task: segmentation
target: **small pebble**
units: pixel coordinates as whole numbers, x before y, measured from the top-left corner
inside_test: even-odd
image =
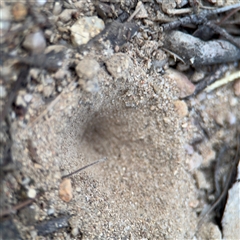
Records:
[[[53,208],[51,208],[47,210],[47,214],[49,215],[53,215],[55,211]]]
[[[240,96],[240,79],[237,79],[234,83],[234,87],[233,85],[235,95],[238,96]]]
[[[53,14],[56,16],[60,14],[62,10],[62,4],[59,2],[55,2],[53,10]]]
[[[26,186],[30,183],[31,179],[29,177],[25,177],[22,181],[22,185]]]
[[[5,98],[7,94],[6,90],[4,86],[0,85],[0,98]]]
[[[29,188],[27,194],[28,197],[33,199],[34,198],[35,198],[37,193],[35,189],[31,188]]]
[[[43,5],[48,1],[46,0],[37,0],[35,1],[39,4],[37,5]]]
[[[72,236],[76,237],[79,233],[79,232],[78,228],[73,228],[71,232]]]
[[[25,96],[24,94],[24,99],[26,103],[30,103],[32,99],[32,95],[30,94],[26,94]]]
[[[138,8],[140,8],[140,11],[136,14],[135,18],[138,19],[147,18],[148,16],[148,14],[142,2],[140,1],[139,1],[136,6],[136,10]]]
[[[75,69],[77,74],[81,79],[90,80],[94,78],[97,74],[100,68],[100,66],[97,61],[93,59],[86,58],[79,62]]]
[[[175,107],[177,112],[179,116],[183,118],[184,117],[188,115],[188,107],[185,101],[178,100],[174,102]]]
[[[238,99],[236,97],[232,97],[234,98],[231,98],[230,103],[231,106],[233,107],[237,105],[238,103]]]
[[[194,83],[193,85],[191,82],[187,77],[187,76],[180,72],[176,70],[170,68],[166,70],[165,76],[171,79],[171,80],[175,81],[176,85],[180,92],[179,95],[180,98],[183,98],[188,96],[194,93],[195,89]]]
[[[57,90],[59,93],[63,91],[61,90],[63,90],[61,86],[59,86],[58,85]]]
[[[93,92],[91,93],[98,92],[99,90],[99,86],[98,81],[95,77],[95,79],[86,81],[81,79],[79,80],[79,84],[82,86],[83,90],[87,91],[88,92]]]
[[[205,72],[201,70],[196,70],[192,76],[191,78],[192,82],[197,82],[202,79],[204,78],[205,74]]]
[[[194,153],[194,149],[192,145],[186,144],[185,143],[184,148],[189,155],[192,155]]]
[[[201,154],[203,158],[203,163],[201,163],[205,166],[209,166],[211,164],[211,160],[212,162],[216,157],[216,153],[212,148],[210,145],[206,144],[207,145],[201,145],[200,148]]]
[[[44,97],[48,98],[53,94],[54,90],[54,86],[52,85],[48,85],[44,87],[43,88],[43,93]]]
[[[18,95],[16,99],[15,104],[18,106],[26,107],[27,106],[25,100],[24,102],[23,96],[19,95]]]
[[[66,178],[64,179],[63,179],[60,185],[59,190],[59,195],[62,200],[66,202],[70,202],[73,196],[72,193],[72,189],[71,180],[67,178]]]
[[[235,115],[233,113],[229,112],[227,118],[227,120],[230,125],[234,125],[235,124],[237,120]]]
[[[117,79],[122,78],[126,79],[130,68],[133,64],[132,60],[131,60],[127,54],[121,53],[117,53],[115,54],[105,62],[107,67],[107,69],[113,77]]]
[[[222,240],[222,234],[218,226],[218,225],[215,224],[211,222],[206,222],[202,224],[201,231],[199,231],[199,238],[197,239],[217,239]],[[229,237],[231,238],[223,238],[226,239],[236,239],[238,238],[233,238]],[[232,227],[233,226],[229,227],[232,228]]]
[[[197,208],[199,204],[199,200],[193,200],[189,202],[189,206],[192,208]]]
[[[25,19],[27,15],[28,11],[26,5],[20,2],[16,2],[12,7],[12,14],[14,18],[15,21],[21,21]]]
[[[64,23],[65,23],[71,20],[72,19],[72,15],[77,12],[77,10],[69,9],[65,9],[59,16],[59,20],[63,22]]]
[[[198,170],[197,170],[194,175],[195,175],[196,181],[199,189],[203,189],[207,190],[210,189],[210,186],[203,172]]]
[[[28,50],[32,52],[33,53],[39,53],[43,52],[46,47],[46,41],[42,32],[34,32],[36,33],[32,33],[27,36],[26,37],[23,43],[23,47]]]
[[[11,8],[7,6],[3,7],[5,8],[0,8],[0,39],[0,43],[3,43],[1,42],[5,40],[3,39],[1,39],[1,37],[3,37],[6,32],[7,32],[11,25],[12,16],[11,12]]]
[[[103,21],[99,18],[95,16],[91,17],[85,17],[78,20],[77,20],[71,28],[71,38],[72,42],[75,46],[79,46],[83,44],[85,44],[91,39],[101,32],[104,28],[105,26]]]
[[[37,231],[32,230],[31,232],[30,230],[31,239],[37,239],[38,233],[37,235]]]
[[[194,152],[187,160],[189,166],[189,170],[192,171],[196,169],[201,165],[203,161],[203,157],[199,154],[196,152]]]
[[[223,126],[226,119],[226,113],[221,111],[219,111],[214,114],[214,119],[218,125]]]

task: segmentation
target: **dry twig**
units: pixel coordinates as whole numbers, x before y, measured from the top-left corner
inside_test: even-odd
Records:
[[[62,175],[62,179],[67,178],[85,169],[98,163],[105,161],[107,159],[105,156],[104,158],[100,159],[85,166],[73,172],[63,176]]]
[[[240,7],[240,3],[239,3],[237,4],[236,4],[219,8],[212,10],[206,10],[202,11],[198,14],[194,14],[181,18],[178,20],[164,24],[161,25],[160,30],[161,32],[166,31],[172,30],[184,25],[191,24],[199,25],[205,23],[207,18],[217,14],[225,12],[230,10],[235,9]]]

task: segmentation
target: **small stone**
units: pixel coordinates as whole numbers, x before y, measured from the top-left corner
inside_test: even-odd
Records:
[[[3,21],[1,20],[6,21],[11,21],[12,19],[11,9],[10,6],[5,6],[2,8],[0,8],[0,20]],[[1,29],[3,27],[1,26],[0,26]]]
[[[72,236],[76,237],[79,233],[79,232],[78,228],[73,228],[71,232]]]
[[[171,123],[171,120],[169,118],[165,117],[163,119],[164,123],[169,124]]]
[[[59,87],[58,85],[57,90],[59,93],[62,92],[63,89],[60,85]]]
[[[4,38],[2,38],[6,33],[9,29],[11,25],[12,16],[11,12],[11,8],[8,6],[3,7],[5,8],[0,8],[0,42],[1,44],[4,40]]]
[[[234,114],[231,112],[229,112],[227,118],[227,120],[230,125],[234,125],[237,121],[235,114]]]
[[[62,45],[50,45],[52,46],[48,46],[45,50],[44,53],[47,54],[53,51],[56,53],[58,53],[66,50],[67,49],[66,46]]]
[[[46,0],[36,0],[36,3],[39,5],[43,5],[48,1]]]
[[[0,98],[5,98],[7,94],[5,87],[2,85],[0,85]]]
[[[60,20],[64,23],[65,23],[71,20],[72,19],[72,15],[77,12],[77,10],[69,9],[65,9],[59,16],[59,20]]]
[[[136,9],[140,8],[140,11],[136,14],[135,18],[142,19],[143,18],[147,18],[148,16],[148,14],[142,2],[140,0],[137,4]]]
[[[133,64],[132,60],[125,54],[123,53],[117,53],[115,54],[105,62],[107,67],[107,69],[113,77],[117,79],[122,78],[126,79],[128,76],[129,69]]]
[[[195,199],[196,200],[193,200],[189,202],[189,206],[192,208],[197,208],[199,204],[199,201]]]
[[[64,179],[63,179],[60,185],[59,190],[59,195],[62,200],[66,202],[70,202],[73,196],[72,193],[72,189],[71,180],[66,178]]]
[[[39,81],[39,76],[41,72],[41,70],[40,69],[32,68],[29,73],[32,79],[37,80],[35,81]]]
[[[208,183],[204,174],[202,171],[197,170],[194,175],[195,175],[196,181],[199,189],[208,190],[210,187],[209,183]]]
[[[205,77],[205,71],[200,70],[196,70],[198,71],[195,71],[191,78],[192,82],[197,82]]]
[[[55,2],[53,10],[53,14],[56,16],[60,14],[62,10],[62,4],[58,2]]]
[[[203,158],[203,164],[204,166],[208,166],[212,163],[210,162],[213,161],[216,157],[216,152],[212,149],[210,145],[206,144],[207,145],[201,145],[200,148],[201,154]]]
[[[179,95],[180,98],[183,98],[192,95],[194,92],[196,87],[191,83],[187,77],[187,76],[180,72],[170,68],[166,70],[165,75],[165,76],[174,81],[175,81],[176,85],[180,92]]]
[[[53,215],[55,211],[53,208],[51,208],[47,210],[47,214],[49,215]]]
[[[214,117],[214,119],[218,125],[223,126],[227,116],[226,117],[226,112],[219,111],[215,113],[213,117]]]
[[[25,179],[24,177],[21,183],[22,185],[26,186],[30,183],[31,179],[29,177],[25,177]]]
[[[93,80],[87,80],[89,81],[83,80],[79,80],[79,84],[82,86],[83,90],[87,91],[88,92],[93,92],[91,93],[98,92],[99,90],[99,86],[98,81],[95,77]]]
[[[177,112],[179,116],[183,118],[184,117],[188,115],[188,107],[185,101],[178,100],[174,102],[175,107]]]
[[[234,87],[234,93],[236,96],[240,96],[240,79],[237,79],[234,83],[233,89]]]
[[[207,222],[209,223],[204,223],[202,227],[201,226],[201,231],[199,231],[198,238],[199,239],[210,239],[212,240],[217,239],[221,240],[222,239],[222,235],[220,230],[218,226],[215,224],[211,222]],[[223,238],[226,239],[239,239],[237,238]]]
[[[232,97],[234,98],[231,98],[230,103],[231,106],[233,107],[238,105],[238,99],[236,97]]]
[[[48,85],[43,88],[43,93],[44,97],[48,98],[52,95],[54,91],[54,87],[52,85]]]
[[[153,111],[157,108],[155,106],[151,106],[150,109],[152,111]]]
[[[26,94],[25,96],[24,94],[24,99],[26,103],[30,103],[32,99],[32,95],[30,94]]]
[[[186,144],[185,143],[184,148],[188,154],[188,155],[192,155],[194,153],[194,149],[192,145]]]
[[[34,198],[35,198],[37,193],[35,189],[31,188],[29,188],[27,194],[28,197],[33,199]]]
[[[27,36],[26,37],[23,43],[23,47],[28,50],[34,53],[39,53],[43,52],[46,47],[46,41],[42,32],[34,32],[36,33],[32,33]]]
[[[12,7],[12,14],[14,18],[15,21],[21,21],[25,19],[27,15],[28,11],[26,5],[20,2],[16,2]]]
[[[16,104],[18,106],[26,107],[27,106],[25,101],[24,100],[22,95],[18,95],[16,99],[15,105]]]
[[[77,74],[81,79],[90,80],[94,78],[97,74],[100,68],[100,66],[96,60],[88,58],[86,58],[79,62],[75,69]]]
[[[201,165],[203,161],[203,157],[199,154],[196,152],[195,151],[192,155],[187,158],[187,162],[189,166],[189,170],[192,171],[196,169]]]
[[[31,239],[37,239],[38,233],[37,235],[37,231],[33,230],[31,232],[30,230]]]
[[[227,204],[226,204],[222,220],[223,234],[224,239],[239,239],[240,219],[240,204],[239,200],[240,194],[240,183],[238,180],[232,187],[228,192],[228,197]]]
[[[60,69],[54,74],[54,78],[58,80],[63,80],[66,74],[66,71],[62,70],[64,69]]]
[[[95,16],[91,17],[85,17],[78,20],[77,20],[71,28],[71,38],[72,42],[75,46],[79,46],[83,44],[86,44],[90,39],[94,37],[98,34],[103,30],[105,26],[103,21],[99,18]]]

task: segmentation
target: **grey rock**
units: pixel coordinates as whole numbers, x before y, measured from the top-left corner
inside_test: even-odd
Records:
[[[27,36],[26,37],[23,43],[23,47],[28,50],[34,53],[41,53],[46,47],[46,41],[44,36],[42,32],[34,32],[36,33],[32,33]]]
[[[75,46],[79,46],[83,44],[86,44],[90,39],[94,37],[98,34],[103,30],[105,26],[103,21],[99,18],[95,16],[91,17],[85,17],[78,20],[77,20],[71,28],[71,38],[72,42]]]
[[[81,79],[90,80],[94,78],[97,74],[100,68],[100,67],[97,61],[93,59],[87,58],[86,58],[79,62],[75,69],[77,74]]]
[[[238,181],[237,181],[228,192],[228,198],[223,217],[222,221],[223,233],[223,239],[239,239],[240,219],[240,203],[239,199],[240,195],[240,182]],[[240,177],[240,164],[238,167],[238,180]]]

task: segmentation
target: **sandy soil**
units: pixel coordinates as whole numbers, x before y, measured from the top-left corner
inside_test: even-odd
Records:
[[[1,209],[8,209],[32,197],[36,200],[15,212],[9,212],[1,222],[12,221],[16,227],[22,239],[192,239],[196,232],[200,213],[206,204],[214,200],[214,175],[211,170],[223,145],[229,146],[229,153],[226,162],[233,158],[237,144],[236,133],[240,120],[239,96],[236,96],[236,83],[231,83],[209,93],[204,92],[187,100],[178,100],[181,90],[176,82],[164,70],[176,67],[168,64],[160,73],[148,65],[155,60],[157,51],[159,59],[168,59],[168,63],[173,60],[160,49],[161,45],[158,38],[143,41],[145,32],[141,32],[129,41],[119,50],[94,47],[83,53],[67,45],[63,62],[64,77],[60,77],[55,73],[51,73],[43,69],[31,68],[27,85],[17,93],[26,103],[26,94],[31,94],[31,100],[26,105],[26,114],[18,114],[12,109],[9,113],[8,119],[11,123],[13,167],[11,171],[3,170],[1,182]],[[70,177],[72,188],[72,197],[66,202],[59,195],[59,189],[62,181],[61,177],[105,156],[107,160]],[[41,237],[37,226],[42,222],[62,216],[68,216],[67,227],[60,229]],[[100,65],[92,79],[79,79],[75,66],[85,59],[93,59]],[[203,239],[220,238],[222,234],[218,226],[214,223],[203,226],[194,239]],[[46,41],[48,46],[59,44],[64,33],[53,27],[46,27],[44,37],[48,29],[60,36],[57,42]],[[87,15],[94,15],[93,1],[88,1],[80,14]],[[49,11],[54,7],[54,3],[48,3],[43,6],[38,6],[32,9]],[[145,3],[149,16],[155,6]],[[232,63],[228,69],[238,70],[240,66]],[[20,74],[17,70],[9,74],[11,79]],[[81,73],[87,75],[90,69],[81,67]],[[24,55],[25,50],[20,48],[19,53]],[[30,34],[28,29],[23,35]],[[144,27],[148,26],[145,21]]]

